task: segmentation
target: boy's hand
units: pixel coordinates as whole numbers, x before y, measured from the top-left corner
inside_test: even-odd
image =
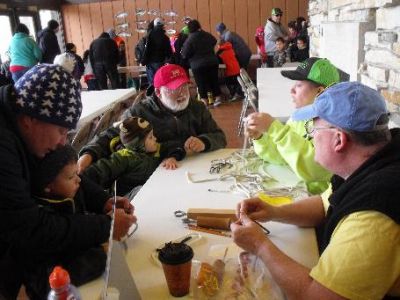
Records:
[[[178,168],[178,164],[175,158],[173,157],[169,157],[171,158],[167,158],[162,161],[162,165],[165,169],[170,170],[174,170]]]
[[[129,229],[132,225],[132,224],[137,222],[137,217],[132,214],[128,214],[122,209],[118,208],[115,213],[114,228],[113,235],[113,239],[118,241],[122,238],[127,235]]]
[[[130,203],[128,198],[124,197],[117,196],[116,199],[116,208],[120,208],[124,210],[127,214],[133,215],[134,210],[134,206]],[[112,209],[114,198],[112,197],[108,199],[104,206],[104,211],[106,214],[110,212]]]

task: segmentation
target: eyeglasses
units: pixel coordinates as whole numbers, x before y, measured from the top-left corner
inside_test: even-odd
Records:
[[[188,84],[184,84],[179,87],[175,89],[170,89],[164,86],[163,88],[162,86],[163,91],[169,96],[175,96],[182,95],[182,94],[187,92],[188,90],[189,85]]]
[[[337,128],[333,126],[319,127],[315,127],[313,123],[313,120],[308,120],[305,124],[306,138],[311,140],[313,138],[314,134],[317,130],[331,129],[335,129]]]

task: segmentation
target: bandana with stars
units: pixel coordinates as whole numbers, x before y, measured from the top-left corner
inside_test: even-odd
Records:
[[[81,114],[82,110],[80,91],[80,83],[73,78],[72,75],[65,71],[61,66],[45,64],[41,64],[33,67],[18,80],[15,85],[16,96],[14,106],[17,111],[25,114],[45,122],[61,126],[70,129],[75,128]]]

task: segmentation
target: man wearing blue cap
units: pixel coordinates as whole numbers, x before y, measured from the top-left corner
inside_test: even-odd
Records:
[[[239,204],[237,212],[240,220],[231,226],[235,242],[241,247],[255,254],[261,258],[289,299],[380,299],[400,295],[400,204],[398,200],[400,192],[400,129],[388,129],[388,113],[384,100],[377,91],[356,82],[347,82],[334,85],[318,97],[315,102],[296,111],[292,117],[297,120],[309,120],[306,126],[307,134],[314,139],[315,149],[315,160],[335,174],[332,179],[332,193],[326,201],[320,196],[315,196],[280,207],[273,207],[255,198],[245,200]],[[321,256],[316,266],[310,269],[294,261],[278,249],[262,232],[252,220],[268,221],[273,220],[300,226],[317,227],[319,248]]]
[[[87,269],[93,267],[86,264],[79,258],[92,248],[108,241],[110,233],[111,219],[109,215],[109,201],[102,203],[97,194],[91,193],[90,209],[98,214],[63,216],[47,210],[39,205],[31,194],[33,182],[32,177],[33,171],[43,157],[66,143],[67,133],[76,126],[81,114],[82,108],[80,93],[80,84],[62,66],[43,64],[35,66],[23,75],[14,86],[11,85],[0,87],[0,295],[0,299],[16,299],[21,284],[25,285],[29,299],[45,299],[49,289],[48,276],[55,264],[62,265],[67,268],[74,284],[81,284],[95,274],[88,274]],[[122,208],[116,209],[113,237],[118,240],[126,234],[135,219],[132,208],[129,214],[124,208],[130,205],[127,199],[121,199]],[[101,187],[99,192],[104,193]]]

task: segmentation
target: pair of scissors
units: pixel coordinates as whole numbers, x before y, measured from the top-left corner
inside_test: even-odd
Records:
[[[187,215],[187,213],[181,210],[176,210],[178,211],[174,211],[174,213],[175,217],[179,218],[183,218],[180,220],[185,224],[192,224],[196,223],[196,220],[188,218]]]

